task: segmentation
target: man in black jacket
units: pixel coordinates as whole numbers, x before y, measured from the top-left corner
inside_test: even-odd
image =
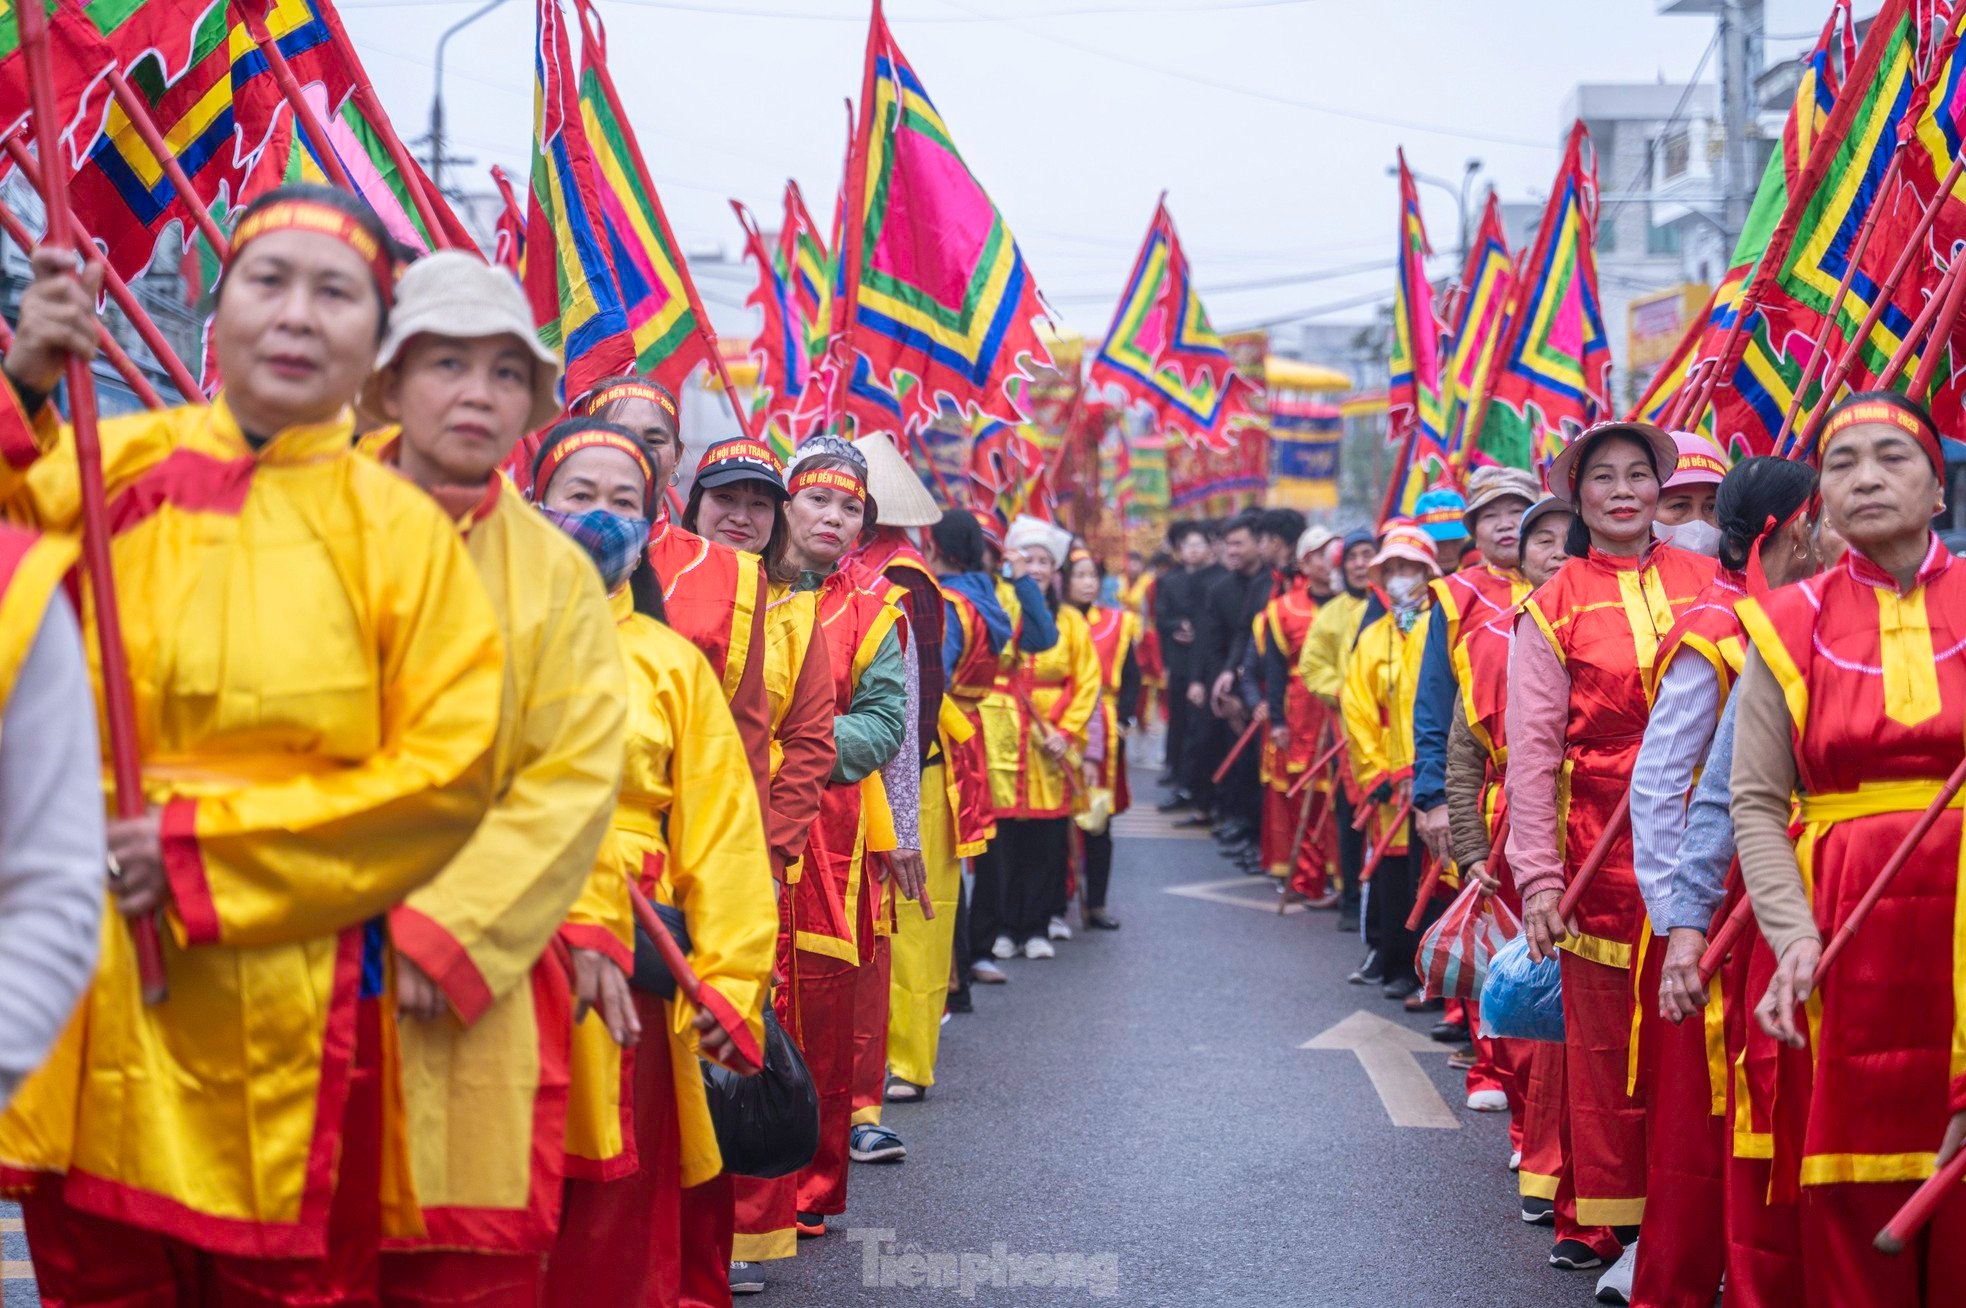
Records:
[[[1196,732],[1206,744],[1193,752],[1196,759],[1188,778],[1196,798],[1214,800],[1223,835],[1234,845],[1239,837],[1254,838],[1255,830],[1232,782],[1229,803],[1221,803],[1211,779],[1243,725],[1241,705],[1234,695],[1235,674],[1255,616],[1268,599],[1269,575],[1256,546],[1262,511],[1246,509],[1224,525],[1221,536],[1223,572],[1208,585],[1198,620],[1186,699],[1195,713],[1208,715],[1206,732]]]
[[[1162,577],[1156,588],[1155,616],[1166,672],[1168,701],[1167,770],[1172,780],[1172,794],[1159,806],[1164,813],[1194,806],[1197,793],[1191,788],[1192,762],[1189,756],[1197,740],[1205,733],[1207,715],[1197,713],[1185,694],[1194,666],[1198,624],[1207,586],[1223,572],[1213,561],[1211,535],[1204,523],[1183,520],[1173,523],[1167,537],[1179,565]]]

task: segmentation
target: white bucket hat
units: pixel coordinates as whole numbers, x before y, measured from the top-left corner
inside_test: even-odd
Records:
[[[922,482],[885,432],[875,432],[852,441],[852,445],[866,458],[868,470],[867,482],[869,493],[879,507],[879,523],[885,527],[922,527],[934,525],[941,518],[941,511]]]
[[[385,374],[397,363],[406,345],[417,335],[432,334],[467,339],[514,335],[533,357],[533,404],[527,420],[527,431],[544,426],[561,411],[556,392],[561,370],[560,355],[539,341],[525,295],[510,273],[464,251],[438,251],[415,261],[398,279],[386,335],[378,350],[375,368],[357,399],[362,414],[378,421],[384,417],[380,401]]]
[[[1019,550],[1034,547],[1043,549],[1052,556],[1056,566],[1062,570],[1068,561],[1072,538],[1068,531],[1030,515],[1020,515],[1010,526],[1006,539],[1008,549]]]

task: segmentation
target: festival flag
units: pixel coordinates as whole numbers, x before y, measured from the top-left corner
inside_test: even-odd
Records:
[[[1036,430],[1026,424],[1012,424],[981,417],[974,419],[966,473],[970,507],[982,513],[995,509],[1007,522],[1024,513],[1054,522],[1055,510],[1046,472],[1046,461]]]
[[[1827,96],[1831,111],[1809,138],[1800,175],[1775,180],[1772,166],[1735,258],[1739,264],[1766,204],[1779,200],[1785,205],[1764,240],[1740,298],[1751,309],[1732,356],[1718,360],[1722,380],[1714,395],[1714,435],[1738,456],[1771,452],[1818,333],[1850,265],[1858,232],[1875,205],[1885,205],[1827,339],[1831,359],[1841,354],[1880,297],[1880,282],[1905,245],[1919,207],[1909,187],[1883,195],[1883,184],[1913,105],[1920,33],[1910,0],[1888,0],[1840,81],[1820,75],[1814,95],[1798,94],[1784,141],[1806,134],[1799,124],[1815,121]],[[1860,366],[1869,375],[1882,368],[1916,317],[1928,279],[1914,275],[1884,300],[1877,323],[1859,349]],[[1832,32],[1826,29],[1811,66],[1822,63]],[[1828,368],[1819,368],[1812,390],[1819,387]]]
[[[526,212],[517,199],[508,176],[501,167],[494,165],[490,171],[502,205],[495,223],[494,261],[507,268],[517,276],[520,272],[525,244]]]
[[[1713,315],[1717,296],[1717,292],[1709,295],[1705,308],[1691,320],[1670,355],[1653,373],[1646,391],[1628,416],[1632,419],[1663,425],[1673,409],[1682,389],[1696,380],[1701,356],[1701,347]],[[1703,434],[1711,435],[1712,410],[1709,406],[1701,421]]]
[[[1400,450],[1380,518],[1412,516],[1419,494],[1448,475],[1448,443],[1442,393],[1440,326],[1424,261],[1432,255],[1421,215],[1416,186],[1401,149],[1398,153],[1399,203],[1399,254],[1388,384],[1388,441]]]
[[[1517,291],[1508,338],[1499,353],[1481,411],[1477,451],[1485,460],[1521,468],[1540,468],[1568,439],[1609,413],[1610,354],[1598,296],[1594,251],[1598,205],[1595,160],[1584,161],[1589,132],[1581,120],[1574,124]]]
[[[637,352],[611,264],[601,204],[598,166],[587,138],[559,0],[537,0],[535,137],[522,276],[542,341],[564,352],[567,394],[577,394],[603,378],[634,370]]]
[[[1253,417],[1253,386],[1239,374],[1221,337],[1213,330],[1192,282],[1189,265],[1163,198],[1157,207],[1106,337],[1089,367],[1085,384],[1094,403],[1104,403],[1117,393],[1124,405],[1142,404],[1152,411],[1157,432],[1218,450],[1231,447],[1230,427]]]
[[[745,232],[747,254],[757,266],[759,280],[745,304],[759,308],[762,318],[760,331],[748,351],[758,370],[758,380],[753,388],[752,413],[755,428],[783,462],[789,460],[795,446],[790,422],[807,381],[807,361],[804,344],[798,331],[798,312],[793,291],[748,209],[735,199],[729,202]]]
[[[837,287],[832,341],[818,381],[829,421],[851,420],[858,431],[892,429],[905,447],[910,430],[934,419],[945,401],[966,414],[1008,421],[1020,418],[1008,394],[1011,380],[1051,361],[1036,328],[1046,315],[1035,281],[1005,221],[959,153],[945,122],[887,28],[879,0],[875,0],[869,30],[858,122],[847,161],[845,232],[835,251]],[[878,406],[864,406],[860,381],[863,363],[870,386],[899,403],[905,422],[896,430]]]
[[[596,185],[609,257],[615,273],[621,305],[634,341],[636,370],[677,391],[696,365],[711,358],[717,344],[687,271],[631,125],[622,108],[606,62],[606,37],[592,0],[575,0],[583,30],[579,108],[597,168]]]
[[[1464,473],[1470,459],[1471,415],[1478,398],[1483,394],[1506,324],[1505,310],[1514,278],[1514,265],[1508,245],[1498,196],[1491,190],[1463,268],[1442,379],[1443,407],[1449,462],[1457,475]]]
[[[784,214],[775,256],[778,272],[793,294],[796,331],[803,343],[809,371],[816,368],[824,358],[832,324],[833,263],[828,243],[806,207],[797,183],[788,179],[784,200]]]
[[[54,83],[54,100],[63,133],[71,131],[86,99],[117,60],[114,51],[74,0],[39,0],[46,11],[49,61]],[[0,126],[8,136],[18,131],[30,116],[29,82],[19,40],[19,19],[14,11],[18,0],[0,0]]]

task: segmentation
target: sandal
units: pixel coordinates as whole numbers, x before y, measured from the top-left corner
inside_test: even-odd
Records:
[[[888,1081],[885,1092],[886,1101],[893,1103],[919,1103],[926,1099],[927,1088],[894,1076]]]

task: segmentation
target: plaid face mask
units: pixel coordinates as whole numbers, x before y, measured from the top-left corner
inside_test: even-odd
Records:
[[[539,511],[586,551],[598,570],[608,593],[612,594],[625,584],[646,550],[651,524],[647,518],[624,516],[605,509],[596,509],[574,514],[540,506]]]

